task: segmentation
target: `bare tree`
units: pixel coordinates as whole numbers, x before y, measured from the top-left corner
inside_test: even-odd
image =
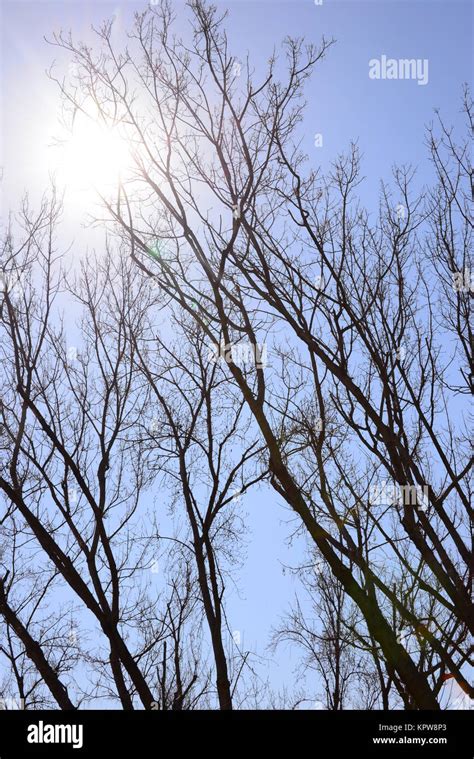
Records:
[[[224,606],[225,574],[221,565],[223,560],[231,566],[236,563],[239,551],[240,536],[243,530],[238,512],[242,496],[267,474],[251,466],[263,451],[257,440],[249,439],[249,420],[245,418],[245,401],[234,391],[218,362],[209,360],[209,350],[204,341],[202,332],[178,314],[173,323],[173,332],[178,335],[178,344],[170,345],[153,335],[152,326],[140,345],[134,344],[139,367],[156,400],[156,409],[160,411],[155,420],[152,436],[155,449],[169,460],[168,471],[177,484],[177,500],[183,501],[190,532],[189,541],[195,561],[200,592],[210,634],[215,663],[217,692],[221,709],[231,709],[233,693],[224,641],[225,627],[225,610]]]
[[[167,634],[163,637],[161,666],[158,666],[158,684],[157,691],[159,695],[152,708],[177,711],[192,708],[209,689],[209,676],[203,676],[202,668],[199,617],[197,623],[193,613],[197,600],[193,587],[195,579],[188,563],[184,557],[182,573],[171,582],[171,591],[164,618],[164,629]]]
[[[430,144],[440,179],[435,210],[429,194],[412,197],[412,168],[395,170],[394,189],[382,186],[379,217],[373,223],[355,196],[361,179],[357,147],[337,159],[328,177],[306,170],[295,139],[302,116],[304,84],[330,44],[323,40],[320,50],[286,39],[287,71],[280,82],[274,57],[260,82],[254,82],[249,62],[239,78],[218,11],[198,0],[188,3],[193,23],[193,36],[180,41],[172,33],[173,17],[168,2],[137,15],[127,50],[114,50],[110,23],[97,30],[99,52],[61,34],[54,41],[73,55],[79,72],[73,84],[58,81],[67,106],[87,112],[92,102],[104,122],[119,129],[132,147],[134,165],[113,198],[102,198],[138,270],[157,281],[165,297],[182,308],[223,356],[230,376],[250,410],[267,449],[273,488],[297,514],[338,583],[361,611],[368,634],[379,648],[389,674],[415,708],[438,709],[437,697],[428,676],[399,641],[392,617],[393,608],[413,628],[421,625],[413,611],[381,576],[376,564],[389,561],[406,569],[425,596],[456,616],[463,641],[474,625],[471,598],[472,564],[468,475],[472,466],[466,432],[449,415],[450,398],[456,391],[456,366],[442,351],[442,330],[453,328],[460,341],[454,361],[470,350],[465,291],[443,305],[451,313],[445,325],[433,302],[439,279],[430,254],[434,244],[444,268],[463,267],[472,227],[466,208],[466,182],[470,182],[465,149],[457,149],[449,133],[444,136],[457,168],[449,175],[436,140]],[[447,668],[472,693],[463,673],[470,647],[454,645],[450,629],[421,632],[435,653],[438,668]],[[377,543],[368,552],[358,536],[358,518],[347,523],[347,511],[367,514]],[[281,370],[261,366],[261,346],[270,339]],[[235,356],[246,339],[253,348],[251,370],[243,371]],[[394,492],[376,504],[368,485],[375,478],[375,485],[393,482]],[[156,238],[167,240],[168,255],[155,255]]]
[[[439,706],[426,676],[400,642],[383,606],[394,606],[412,626],[420,623],[375,570],[375,552],[365,556],[348,524],[342,525],[333,486],[334,472],[354,499],[372,516],[369,488],[355,489],[335,458],[329,461],[328,418],[333,414],[348,431],[348,441],[359,449],[350,466],[363,456],[401,490],[401,504],[391,502],[384,518],[376,514],[373,527],[383,536],[383,550],[402,561],[392,523],[406,538],[431,578],[421,579],[415,564],[403,565],[419,579],[420,591],[436,598],[467,629],[473,625],[467,574],[471,556],[466,540],[470,510],[466,479],[470,468],[465,439],[456,435],[447,411],[449,361],[445,361],[435,332],[431,275],[415,254],[431,212],[423,197],[411,199],[411,169],[395,172],[395,199],[387,186],[383,186],[379,220],[373,225],[353,194],[361,180],[357,148],[338,159],[327,179],[314,172],[304,175],[303,158],[294,145],[294,133],[302,113],[301,90],[315,63],[322,58],[329,44],[324,41],[320,50],[287,40],[288,71],[284,82],[277,82],[274,58],[261,82],[253,85],[249,65],[242,80],[236,76],[221,20],[214,9],[198,1],[189,3],[194,24],[192,40],[178,41],[171,34],[172,16],[167,2],[137,17],[132,39],[134,50],[114,51],[107,23],[97,32],[102,48],[100,55],[62,35],[54,41],[74,54],[80,72],[75,90],[60,82],[67,103],[86,112],[92,99],[106,122],[120,126],[134,147],[134,170],[124,179],[114,200],[104,199],[111,215],[131,247],[131,257],[144,274],[157,278],[164,293],[192,316],[214,346],[225,345],[227,368],[253,415],[268,450],[273,487],[298,514],[335,577],[362,612],[369,633],[379,646],[387,665],[419,709]],[[280,438],[282,408],[275,407],[268,385],[276,374],[263,371],[257,348],[276,326],[283,326],[292,345],[292,362],[301,369],[304,390],[317,430],[288,457]],[[445,630],[436,635],[423,631],[439,662],[469,688],[461,669],[468,655],[464,648],[454,655]],[[449,185],[445,214],[452,205],[459,209],[466,242],[471,229],[462,194],[466,178],[464,154],[459,152],[458,181]],[[251,382],[234,359],[235,349],[245,337],[256,350]],[[303,450],[312,457],[314,491],[306,493],[297,471]],[[174,251],[149,261],[155,238],[166,238]],[[142,90],[139,108],[134,96],[135,86]]]
[[[210,632],[220,708],[230,708],[242,667],[232,684],[224,642],[226,626],[224,600],[226,572],[238,558],[240,527],[237,500],[265,475],[258,460],[261,450],[254,440],[240,447],[249,428],[244,402],[233,392],[219,365],[208,366],[208,350],[187,323],[175,323],[188,347],[183,351],[156,335],[155,320],[162,307],[153,290],[143,288],[134,263],[113,249],[85,260],[73,274],[64,272],[64,253],[55,249],[55,234],[61,207],[54,195],[44,202],[36,218],[26,203],[21,214],[25,237],[16,243],[11,233],[5,240],[0,321],[2,333],[2,377],[6,390],[0,402],[2,455],[0,481],[3,497],[0,518],[8,539],[1,547],[5,573],[0,588],[0,611],[8,643],[3,651],[16,673],[18,656],[29,658],[61,708],[74,708],[58,673],[69,666],[67,623],[53,645],[43,629],[39,642],[31,635],[32,615],[21,621],[29,604],[43,619],[54,582],[75,606],[74,657],[77,699],[118,698],[123,708],[132,709],[137,696],[144,707],[180,710],[210,702],[209,672],[203,652],[201,603]],[[188,529],[163,537],[159,525],[161,514],[144,510],[143,501],[153,490],[179,514],[183,505]],[[159,553],[164,557],[166,585],[158,590],[150,579]],[[35,566],[35,586],[23,596],[21,566]],[[77,326],[63,323],[60,298],[66,296],[70,312],[76,308]],[[91,617],[93,645],[89,651],[85,636]],[[91,670],[92,677],[82,685],[81,667]],[[10,639],[12,634],[22,643],[17,655]],[[20,286],[13,289],[13,272],[20,272]],[[109,657],[103,660],[102,635],[107,642]],[[17,672],[16,679],[23,699],[24,687]],[[23,538],[20,556],[16,546],[17,536]],[[58,624],[65,616],[58,607]]]
[[[35,553],[28,539],[12,519],[10,529],[4,528],[0,530],[2,549],[0,553],[0,616],[3,623],[0,627],[0,652],[7,661],[11,680],[2,687],[2,698],[4,705],[10,692],[10,701],[24,708],[45,708],[53,702],[62,709],[69,710],[76,708],[69,695],[66,683],[77,662],[77,652],[68,637],[68,625],[64,618],[68,611],[63,605],[53,612],[51,595],[59,590],[57,572],[48,573],[48,567],[35,563]]]
[[[119,131],[130,146],[132,163],[112,196],[102,197],[117,245],[107,242],[104,255],[86,259],[71,277],[54,239],[61,206],[54,194],[34,216],[26,201],[20,219],[22,234],[7,232],[1,253],[0,380],[6,389],[0,401],[0,523],[8,528],[7,559],[0,584],[1,653],[11,668],[11,682],[30,703],[52,696],[62,708],[72,708],[84,698],[117,698],[123,708],[191,709],[212,697],[209,671],[201,664],[203,616],[209,632],[219,706],[229,710],[247,658],[225,650],[225,589],[243,537],[236,499],[265,478],[295,516],[322,568],[315,582],[312,569],[303,577],[321,624],[310,626],[298,606],[282,637],[302,643],[325,685],[328,708],[343,709],[355,673],[364,678],[366,707],[379,697],[386,708],[398,697],[406,708],[438,709],[441,684],[450,676],[474,696],[465,671],[473,659],[471,456],[464,402],[473,383],[470,267],[472,178],[466,141],[459,144],[442,120],[428,131],[428,148],[437,176],[435,187],[415,193],[412,167],[396,169],[391,184],[382,184],[376,220],[357,198],[362,179],[357,145],[336,159],[328,176],[307,168],[297,142],[303,114],[305,84],[331,44],[323,40],[319,49],[286,39],[286,69],[272,56],[260,81],[230,53],[222,17],[202,0],[188,2],[193,32],[182,40],[174,36],[172,8],[167,1],[136,16],[128,49],[115,50],[110,22],[97,29],[97,50],[61,33],[53,41],[75,57],[74,81],[57,80],[73,122],[78,109]],[[44,627],[51,587],[60,585],[85,627],[91,623],[97,644],[68,658],[59,614]],[[160,533],[160,513],[143,513],[142,502],[152,490],[162,499],[171,492],[171,513],[184,516],[186,528],[168,537]],[[74,700],[63,677],[80,662],[94,671],[94,685]],[[169,543],[167,586],[153,589],[147,572],[153,557]],[[20,562],[37,550],[38,599],[26,591]],[[76,341],[60,316],[59,304],[66,291],[77,309]],[[463,102],[471,131],[471,104],[467,90]],[[156,317],[163,318],[175,334],[156,328]]]
[[[348,610],[347,598],[341,585],[326,571],[312,574],[306,570],[303,579],[311,606],[311,615],[304,611],[300,599],[296,599],[292,608],[275,632],[273,642],[275,646],[282,643],[295,645],[303,650],[302,675],[306,675],[307,670],[317,672],[317,682],[323,682],[325,698],[324,708],[336,711],[349,707],[351,692],[357,691],[363,671],[357,656],[350,629],[354,610]]]

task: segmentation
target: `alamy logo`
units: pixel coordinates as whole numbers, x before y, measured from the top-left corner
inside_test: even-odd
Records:
[[[369,489],[369,502],[373,505],[395,505],[414,506],[419,510],[424,512],[428,510],[429,502],[429,488],[426,484],[422,487],[418,485],[400,485],[393,481],[385,480],[378,483],[372,484]]]
[[[44,724],[42,720],[37,724],[32,724],[28,726],[27,742],[31,744],[52,744],[56,743],[63,744],[72,744],[73,749],[81,749],[83,746],[83,725]]]
[[[208,361],[213,362],[224,362],[228,364],[232,362],[238,366],[242,366],[246,364],[254,364],[259,369],[267,367],[267,347],[265,343],[261,344],[244,343],[230,344],[219,343],[219,346],[214,346],[209,349]]]
[[[385,55],[381,55],[380,59],[374,58],[369,61],[369,78],[373,79],[408,80],[416,80],[419,85],[426,85],[429,80],[429,64],[428,59],[395,59],[389,58]]]

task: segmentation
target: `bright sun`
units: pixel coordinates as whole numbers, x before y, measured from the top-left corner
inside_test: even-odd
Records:
[[[80,113],[75,120],[72,136],[64,144],[64,152],[61,167],[65,184],[72,190],[78,192],[94,189],[103,194],[116,187],[126,168],[130,166],[131,158],[128,144],[119,134],[117,130],[106,127]]]

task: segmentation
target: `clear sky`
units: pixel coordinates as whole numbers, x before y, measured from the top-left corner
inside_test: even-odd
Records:
[[[440,108],[448,124],[460,124],[461,86],[472,76],[472,3],[455,0],[368,0],[324,0],[321,6],[310,0],[231,0],[217,5],[229,8],[228,33],[236,54],[243,56],[248,51],[257,65],[268,57],[285,35],[304,36],[317,44],[323,35],[338,41],[318,67],[307,91],[307,108],[303,128],[303,144],[312,165],[324,167],[353,140],[357,140],[364,156],[362,172],[366,177],[360,196],[375,210],[380,179],[389,179],[393,163],[417,165],[420,185],[432,177],[424,148],[424,126],[432,120],[434,107]],[[57,153],[48,146],[57,130],[58,91],[45,72],[59,52],[44,41],[55,30],[71,28],[77,40],[89,35],[90,25],[116,14],[124,29],[135,11],[143,9],[146,3],[127,0],[104,2],[0,0],[1,12],[1,160],[3,168],[3,215],[16,206],[22,193],[28,189],[35,198],[47,186],[48,172],[57,166]],[[245,567],[240,573],[240,598],[234,593],[229,608],[232,629],[242,631],[244,645],[264,655],[271,627],[277,623],[295,589],[294,581],[282,573],[281,563],[296,564],[301,553],[285,545],[285,536],[290,535],[289,514],[271,492],[263,491],[247,498],[244,503],[252,530]],[[382,57],[428,59],[428,83],[422,86],[413,80],[374,80],[369,78],[369,60]],[[98,234],[80,228],[87,202],[82,209],[66,204],[64,240],[75,239],[75,256],[87,245],[98,244]],[[277,686],[285,681],[293,664],[281,650],[278,663],[270,664],[271,678]],[[323,147],[314,147],[314,134],[322,133]]]

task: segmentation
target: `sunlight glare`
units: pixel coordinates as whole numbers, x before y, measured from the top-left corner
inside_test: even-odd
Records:
[[[76,118],[72,136],[66,141],[62,166],[63,179],[68,188],[79,192],[94,189],[103,194],[115,188],[122,177],[124,170],[130,165],[131,159],[129,148],[126,141],[119,135],[118,131],[104,126],[93,120],[81,115]]]

